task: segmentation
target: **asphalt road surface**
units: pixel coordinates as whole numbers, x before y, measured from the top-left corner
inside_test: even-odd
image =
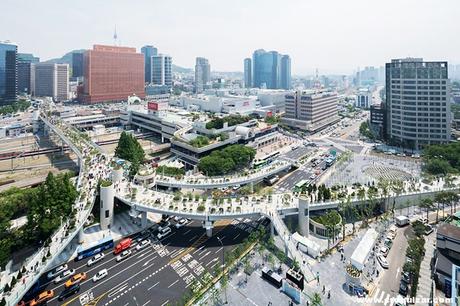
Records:
[[[91,267],[86,266],[89,258],[76,262],[72,261],[68,263],[69,269],[76,269],[76,273],[84,272],[88,275],[86,280],[82,282],[80,292],[61,302],[56,298],[64,289],[64,282],[57,284],[50,282],[44,285],[41,290],[54,290],[55,296],[47,305],[84,305],[90,301],[93,301],[92,305],[134,305],[138,306],[175,304],[180,301],[190,286],[195,286],[197,280],[202,285],[213,275],[216,268],[222,265],[222,246],[216,237],[221,237],[226,252],[234,248],[240,243],[258,226],[260,222],[249,219],[243,220],[224,220],[216,222],[213,231],[213,236],[209,239],[199,221],[193,221],[186,226],[176,229],[172,220],[171,221],[173,232],[160,241],[153,236],[149,238],[151,243],[147,248],[137,251],[134,244],[129,248],[132,252],[131,256],[120,262],[116,262],[116,257],[110,249],[105,254],[105,258]],[[93,276],[102,269],[108,269],[108,276],[96,282],[92,281]]]

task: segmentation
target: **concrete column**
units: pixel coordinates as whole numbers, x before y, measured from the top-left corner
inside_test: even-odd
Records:
[[[81,228],[80,229],[78,233],[78,241],[81,245],[84,241],[84,234],[83,227]]]
[[[100,191],[100,225],[102,230],[109,229],[113,223],[113,219],[114,197],[114,191],[113,182],[110,185],[105,187],[101,186]]]
[[[141,215],[141,227],[143,228],[147,227],[147,212],[142,212]]]
[[[112,169],[112,171],[111,178],[113,183],[117,183],[121,181],[122,181],[123,177],[123,169],[121,167]]]
[[[307,197],[303,196],[300,196],[298,200],[298,221],[300,234],[304,236],[308,236],[309,234],[309,208],[308,201]]]
[[[206,229],[206,233],[207,237],[211,237],[212,236],[213,222],[208,220],[207,220],[203,223],[203,227]]]
[[[250,192],[253,193],[254,191],[254,183],[252,182],[250,182]]]

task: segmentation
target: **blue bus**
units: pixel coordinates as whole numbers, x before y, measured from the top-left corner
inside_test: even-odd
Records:
[[[74,261],[78,261],[88,257],[90,257],[103,251],[114,247],[114,243],[113,238],[109,236],[98,241],[94,244],[86,247],[79,246],[77,250],[77,256]]]

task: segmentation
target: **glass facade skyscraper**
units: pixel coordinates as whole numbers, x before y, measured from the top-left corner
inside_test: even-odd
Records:
[[[0,42],[0,105],[6,105],[16,101],[18,88],[17,87],[17,45],[8,41]]]
[[[199,93],[203,92],[204,88],[209,85],[211,81],[211,77],[210,66],[208,59],[201,57],[197,57],[196,59],[195,72],[195,93]]]
[[[171,56],[160,54],[151,57],[152,62],[151,63],[152,67],[151,72],[151,83],[154,85],[165,85],[171,88],[172,86],[172,60]]]
[[[151,45],[146,45],[141,48],[141,52],[144,56],[144,65],[145,83],[151,83],[152,81],[152,57],[158,55],[158,49]]]
[[[244,82],[245,88],[251,88],[252,86],[252,62],[251,58],[246,58],[244,61]]]
[[[19,93],[23,93],[30,94],[31,92],[31,68],[33,63],[37,63],[41,60],[37,57],[33,56],[33,54],[25,53],[17,53],[17,83]]]
[[[84,54],[82,53],[74,52],[76,53],[72,53],[72,77],[76,78],[83,77],[84,73],[83,65],[84,61]]]
[[[291,80],[290,59],[288,55],[283,55],[275,51],[270,51],[268,52],[260,48],[253,53],[252,62],[252,71],[251,78],[253,87],[273,89],[278,89],[283,88],[288,89],[290,88]]]

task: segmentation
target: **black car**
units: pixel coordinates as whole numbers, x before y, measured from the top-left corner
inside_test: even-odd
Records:
[[[73,285],[72,286],[67,288],[63,291],[60,294],[58,298],[59,301],[62,301],[72,295],[80,291],[80,286],[78,283]]]
[[[401,281],[407,284],[410,284],[410,277],[408,273],[402,273]]]
[[[408,285],[403,281],[401,281],[399,288],[399,292],[403,297],[407,296],[408,290]]]

